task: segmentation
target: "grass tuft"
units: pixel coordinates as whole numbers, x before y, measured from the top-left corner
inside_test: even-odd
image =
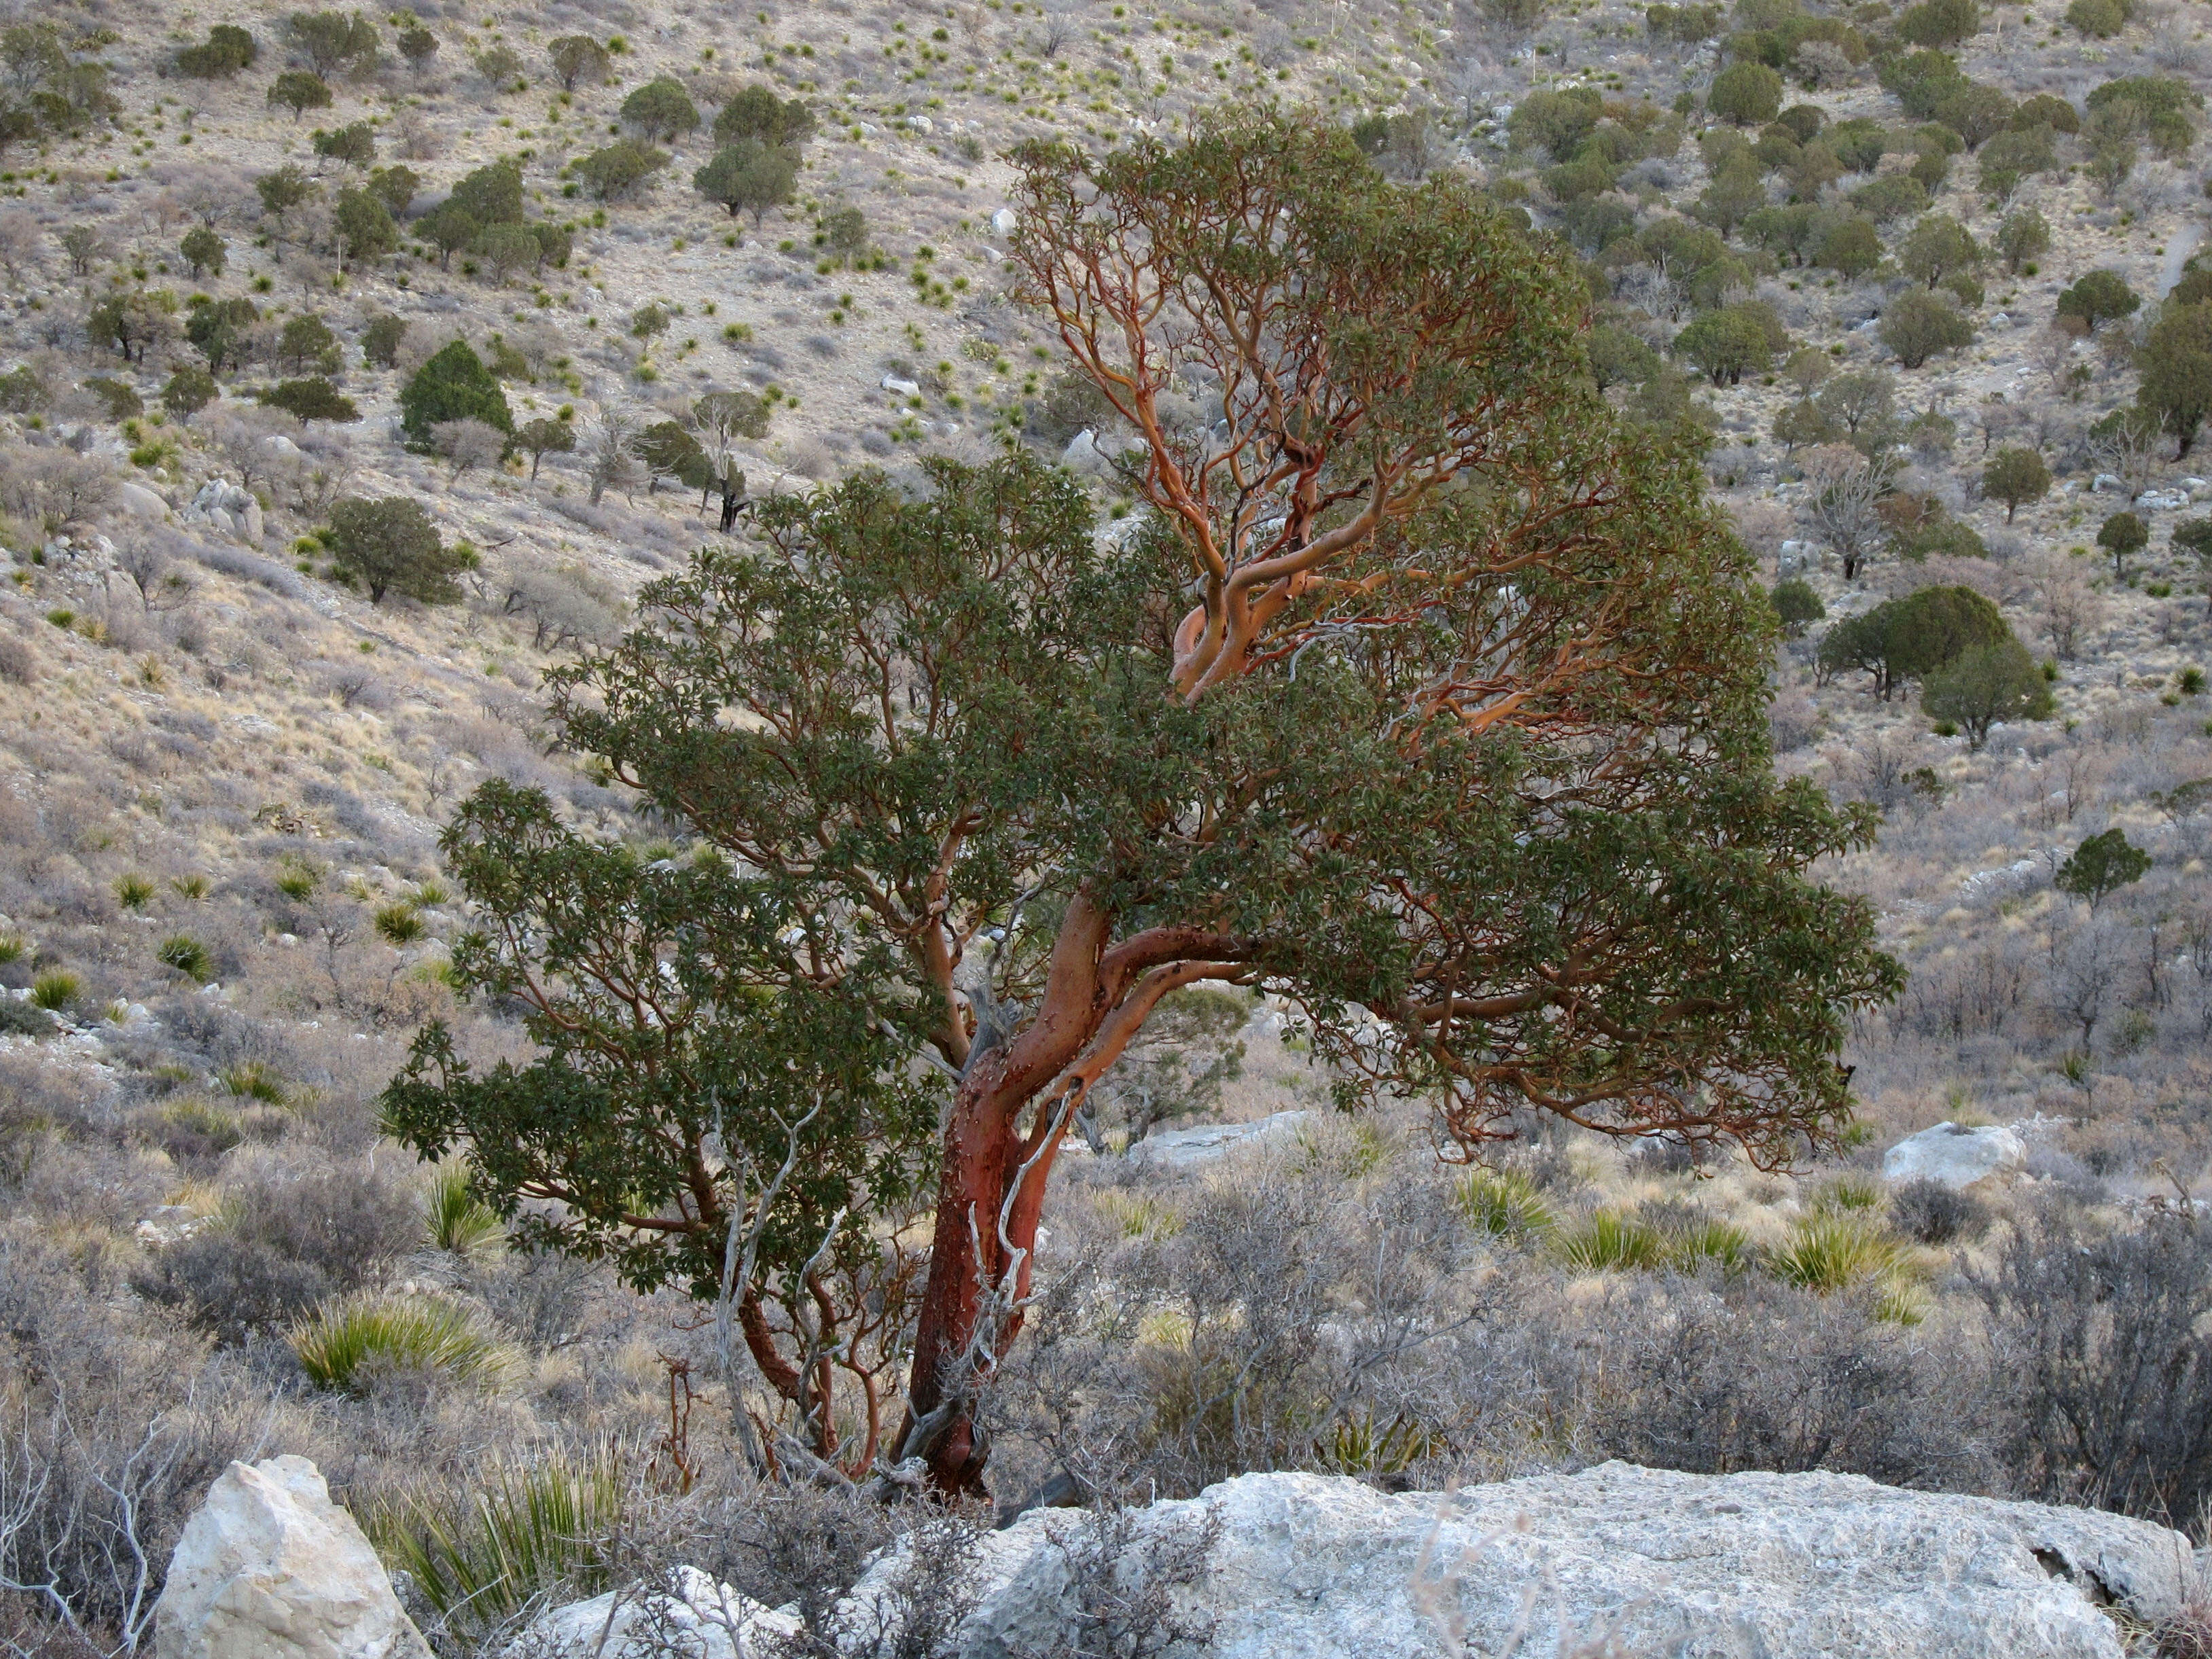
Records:
[[[289,1097],[278,1074],[263,1061],[249,1060],[225,1068],[217,1073],[218,1079],[226,1091],[233,1096],[256,1099],[270,1105],[286,1105]]]
[[[370,1296],[323,1308],[295,1326],[288,1337],[291,1348],[312,1381],[325,1389],[353,1391],[368,1382],[368,1372],[380,1368],[438,1370],[461,1381],[493,1380],[501,1369],[503,1357],[496,1343],[478,1328],[462,1307],[428,1296]]]

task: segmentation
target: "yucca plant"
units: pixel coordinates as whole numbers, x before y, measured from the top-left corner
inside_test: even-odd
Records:
[[[210,976],[211,967],[210,955],[204,944],[189,935],[177,934],[164,939],[156,949],[155,957],[164,964],[198,983],[205,983]]]
[[[1560,1230],[1553,1236],[1553,1248],[1561,1262],[1577,1272],[1653,1269],[1665,1265],[1668,1255],[1667,1239],[1656,1229],[1618,1212],[1599,1211],[1583,1220]]]
[[[117,878],[113,885],[113,891],[118,902],[125,910],[134,911],[141,909],[154,897],[156,890],[154,882],[138,874],[126,874]]]
[[[221,1070],[216,1077],[227,1091],[236,1097],[252,1098],[271,1105],[284,1105],[289,1097],[279,1075],[264,1062],[251,1060]]]
[[[371,1513],[367,1529],[388,1566],[408,1572],[424,1598],[455,1628],[486,1632],[514,1620],[533,1598],[550,1590],[580,1599],[610,1587],[611,1547],[622,1516],[624,1489],[621,1463],[612,1446],[603,1445],[580,1457],[555,1456],[527,1465],[495,1465],[488,1482],[458,1499],[447,1489],[427,1485]]]
[[[1724,1222],[1709,1220],[1698,1222],[1678,1231],[1667,1240],[1671,1263],[1686,1273],[1693,1273],[1710,1261],[1731,1274],[1741,1271],[1751,1263],[1753,1253],[1747,1236],[1741,1229]]]
[[[171,878],[170,885],[178,895],[189,901],[198,901],[205,898],[209,890],[209,884],[205,876],[195,875]]]
[[[504,1225],[498,1215],[471,1191],[465,1166],[457,1164],[442,1167],[434,1174],[426,1205],[426,1232],[434,1249],[465,1257],[483,1257],[498,1254],[505,1243]]]
[[[1529,1177],[1519,1170],[1497,1170],[1476,1165],[1469,1170],[1454,1186],[1454,1202],[1477,1230],[1497,1237],[1540,1237],[1549,1234],[1557,1225],[1557,1218]]]
[[[1832,1212],[1809,1216],[1796,1224],[1788,1240],[1767,1255],[1767,1269],[1784,1281],[1821,1296],[1871,1287],[1876,1290],[1876,1315],[1902,1323],[1917,1323],[1923,1310],[1917,1263],[1907,1247],[1864,1214]]]
[[[296,902],[304,902],[313,896],[319,887],[322,877],[319,868],[304,860],[287,860],[281,862],[274,879],[276,886],[283,895]]]
[[[459,1306],[440,1298],[410,1295],[386,1296],[373,1294],[322,1308],[292,1328],[288,1342],[311,1380],[323,1389],[352,1391],[368,1382],[367,1370],[378,1365],[438,1370],[461,1381],[491,1380],[501,1368],[503,1357],[497,1344]]]
[[[374,924],[379,934],[394,946],[404,945],[420,939],[425,931],[424,924],[415,905],[410,900],[401,900],[380,906],[374,912]]]
[[[51,969],[38,975],[33,981],[31,1000],[38,1006],[50,1012],[61,1012],[77,1000],[82,992],[82,981],[75,974],[61,969]]]
[[[1881,1207],[1884,1194],[1881,1184],[1870,1177],[1854,1174],[1838,1175],[1821,1185],[1812,1195],[1809,1206],[1817,1213],[1843,1213],[1873,1211]]]
[[[1315,1442],[1316,1459],[1329,1468],[1344,1474],[1397,1474],[1418,1462],[1435,1455],[1442,1447],[1435,1436],[1402,1415],[1378,1426],[1370,1410],[1356,1418],[1349,1416],[1340,1419],[1328,1439]]]

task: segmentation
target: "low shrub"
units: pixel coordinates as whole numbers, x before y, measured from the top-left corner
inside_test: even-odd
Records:
[[[9,996],[0,996],[0,1036],[21,1036],[40,1037],[52,1035],[57,1028],[52,1014],[34,1003]]]
[[[1923,1245],[1938,1246],[1979,1238],[1990,1222],[1988,1206],[1973,1195],[1953,1189],[1941,1182],[1923,1178],[1903,1183],[1890,1197],[1891,1222],[1901,1234]]]
[[[404,1181],[369,1167],[350,1164],[335,1169],[305,1171],[276,1169],[262,1171],[241,1182],[228,1194],[220,1224],[159,1250],[132,1281],[141,1296],[182,1312],[190,1324],[228,1346],[254,1333],[280,1330],[323,1299],[360,1290],[421,1241],[422,1223],[416,1194]],[[230,1071],[253,1069],[246,1061]]]

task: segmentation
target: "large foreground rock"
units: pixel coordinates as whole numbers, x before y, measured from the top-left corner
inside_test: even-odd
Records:
[[[2021,1168],[2026,1158],[2026,1144],[2014,1129],[1995,1126],[1970,1127],[1946,1121],[1908,1137],[1888,1148],[1883,1164],[1884,1178],[1899,1182],[1919,1179],[1932,1180],[1957,1191],[1987,1177]]]
[[[1598,1653],[1706,1659],[2121,1659],[2123,1646],[2107,1604],[2153,1622],[2178,1609],[2191,1547],[2179,1533],[2097,1512],[1901,1491],[1854,1476],[1828,1474],[1698,1476],[1612,1463],[1573,1476],[1531,1478],[1437,1495],[1386,1496],[1349,1479],[1292,1474],[1249,1475],[1137,1514],[1136,1542],[1120,1559],[1139,1576],[1162,1541],[1202,1528],[1210,1507],[1219,1528],[1201,1577],[1175,1593],[1176,1606],[1212,1624],[1215,1659],[1371,1659],[1500,1653],[1525,1619],[1522,1654]],[[963,1628],[963,1659],[1068,1651],[1069,1545],[1080,1551],[1083,1516],[1040,1510],[984,1540],[985,1598]],[[853,1612],[874,1604],[900,1570],[895,1557],[878,1563],[855,1589]]]
[[[181,1531],[155,1613],[156,1659],[428,1659],[428,1648],[397,1601],[386,1569],[350,1515],[331,1501],[323,1477],[312,1461],[282,1455],[250,1467],[233,1462]]]

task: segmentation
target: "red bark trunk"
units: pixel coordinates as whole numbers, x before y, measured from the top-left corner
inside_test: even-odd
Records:
[[[1036,1018],[1005,1047],[973,1057],[955,1096],[945,1128],[929,1273],[918,1320],[906,1418],[895,1456],[924,1456],[932,1487],[944,1494],[985,1494],[981,1474],[988,1455],[973,1421],[973,1396],[1019,1329],[1033,1274],[1035,1238],[1051,1166],[1064,1124],[1032,1124],[1026,1136],[1019,1129],[1023,1113],[1077,1056],[1099,1026],[1104,999],[1099,969],[1109,921],[1093,903],[1078,896],[1063,918]],[[1009,1248],[1020,1257],[1009,1281]],[[1009,1205],[1008,1195],[1018,1181],[1024,1188]],[[997,1328],[981,1328],[987,1313]]]
[[[947,1124],[928,1278],[919,1316],[908,1392],[908,1431],[954,1397],[971,1390],[977,1380],[970,1352],[988,1285],[998,1285],[1005,1267],[999,1228],[1013,1137],[990,1094],[967,1083],[958,1091]],[[927,1443],[902,1450],[925,1456],[932,1486],[939,1492],[981,1495],[987,1450],[977,1440],[969,1405],[964,1398],[954,1405],[950,1421],[926,1431]],[[994,1360],[1012,1332],[1007,1329],[991,1342]],[[1016,1238],[1025,1248],[1031,1238]]]

